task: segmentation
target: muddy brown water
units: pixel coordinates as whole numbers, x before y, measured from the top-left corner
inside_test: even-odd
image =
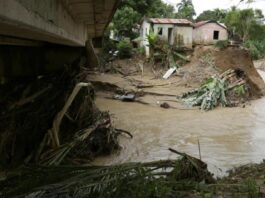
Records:
[[[118,128],[122,128],[132,132],[134,139],[120,138],[121,144],[123,149],[120,152],[108,157],[102,157],[96,160],[94,164],[114,164],[126,162],[150,161],[164,159],[173,159],[178,156],[166,150],[171,147],[182,152],[185,152],[195,157],[199,157],[198,144],[198,139],[200,143],[202,160],[208,163],[209,169],[218,176],[225,175],[227,170],[237,166],[249,163],[256,163],[265,159],[265,97],[251,102],[251,105],[248,105],[244,108],[240,107],[234,108],[219,108],[212,111],[206,112],[198,110],[188,110],[166,109],[134,103],[125,103],[98,97],[96,101],[101,110],[109,110],[113,115],[115,124]],[[259,71],[263,78],[265,79],[265,72]]]

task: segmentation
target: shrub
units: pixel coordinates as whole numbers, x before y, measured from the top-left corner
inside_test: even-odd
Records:
[[[147,34],[147,39],[150,47],[153,48],[154,48],[154,47],[157,43],[159,40],[157,34],[156,35],[152,29],[151,29],[148,35]]]
[[[107,54],[110,52],[108,51],[115,51],[117,50],[117,46],[115,42],[116,41],[114,41],[107,37],[108,38],[103,38],[102,45],[103,52]]]
[[[215,45],[215,47],[216,47],[222,50],[228,47],[229,43],[228,40],[224,40],[222,41],[217,41]]]
[[[144,55],[145,53],[145,47],[140,47],[138,48],[137,49],[137,53],[141,55]]]
[[[117,47],[119,52],[119,57],[122,58],[130,58],[132,55],[133,48],[129,40],[128,39],[124,39],[120,41]]]
[[[253,40],[249,40],[245,42],[244,46],[250,50],[251,55],[254,60],[256,60],[262,58],[265,54],[265,40],[259,41]]]

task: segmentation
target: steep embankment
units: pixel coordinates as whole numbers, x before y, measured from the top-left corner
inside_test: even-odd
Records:
[[[255,68],[253,62],[249,53],[247,50],[237,47],[229,47],[225,49],[221,50],[213,47],[205,46],[201,46],[195,48],[193,55],[191,59],[191,62],[183,67],[185,73],[188,69],[191,76],[192,81],[202,81],[214,74],[221,73],[229,69],[234,69],[239,71],[243,71],[240,75],[245,75],[247,82],[250,87],[251,94],[254,98],[265,94],[265,84],[261,77]]]

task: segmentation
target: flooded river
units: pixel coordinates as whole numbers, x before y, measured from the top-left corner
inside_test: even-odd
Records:
[[[197,157],[199,156],[198,145],[198,139],[200,143],[202,160],[208,163],[211,171],[220,176],[225,174],[226,170],[236,166],[254,162],[259,162],[265,158],[265,97],[252,102],[244,108],[240,107],[234,108],[220,108],[207,112],[203,112],[199,110],[187,110],[165,109],[134,103],[122,103],[122,102],[98,97],[96,102],[100,109],[110,111],[113,115],[115,124],[118,128],[122,128],[132,132],[134,139],[121,138],[121,144],[123,148],[118,154],[114,154],[110,157],[102,157],[94,163],[101,164],[114,164],[123,162],[142,161],[149,161],[172,158],[177,156],[167,150],[170,147]],[[265,79],[265,73],[261,72],[262,75]]]

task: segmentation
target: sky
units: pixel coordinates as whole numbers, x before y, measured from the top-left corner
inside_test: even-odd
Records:
[[[216,8],[223,9],[227,9],[234,5],[238,6],[240,8],[257,8],[262,10],[265,16],[265,0],[257,0],[255,1],[257,2],[248,4],[244,3],[240,3],[239,4],[240,0],[193,0],[193,2],[196,12],[197,16],[205,10],[212,10]],[[165,2],[174,6],[175,5],[181,1],[182,0],[162,0]]]

